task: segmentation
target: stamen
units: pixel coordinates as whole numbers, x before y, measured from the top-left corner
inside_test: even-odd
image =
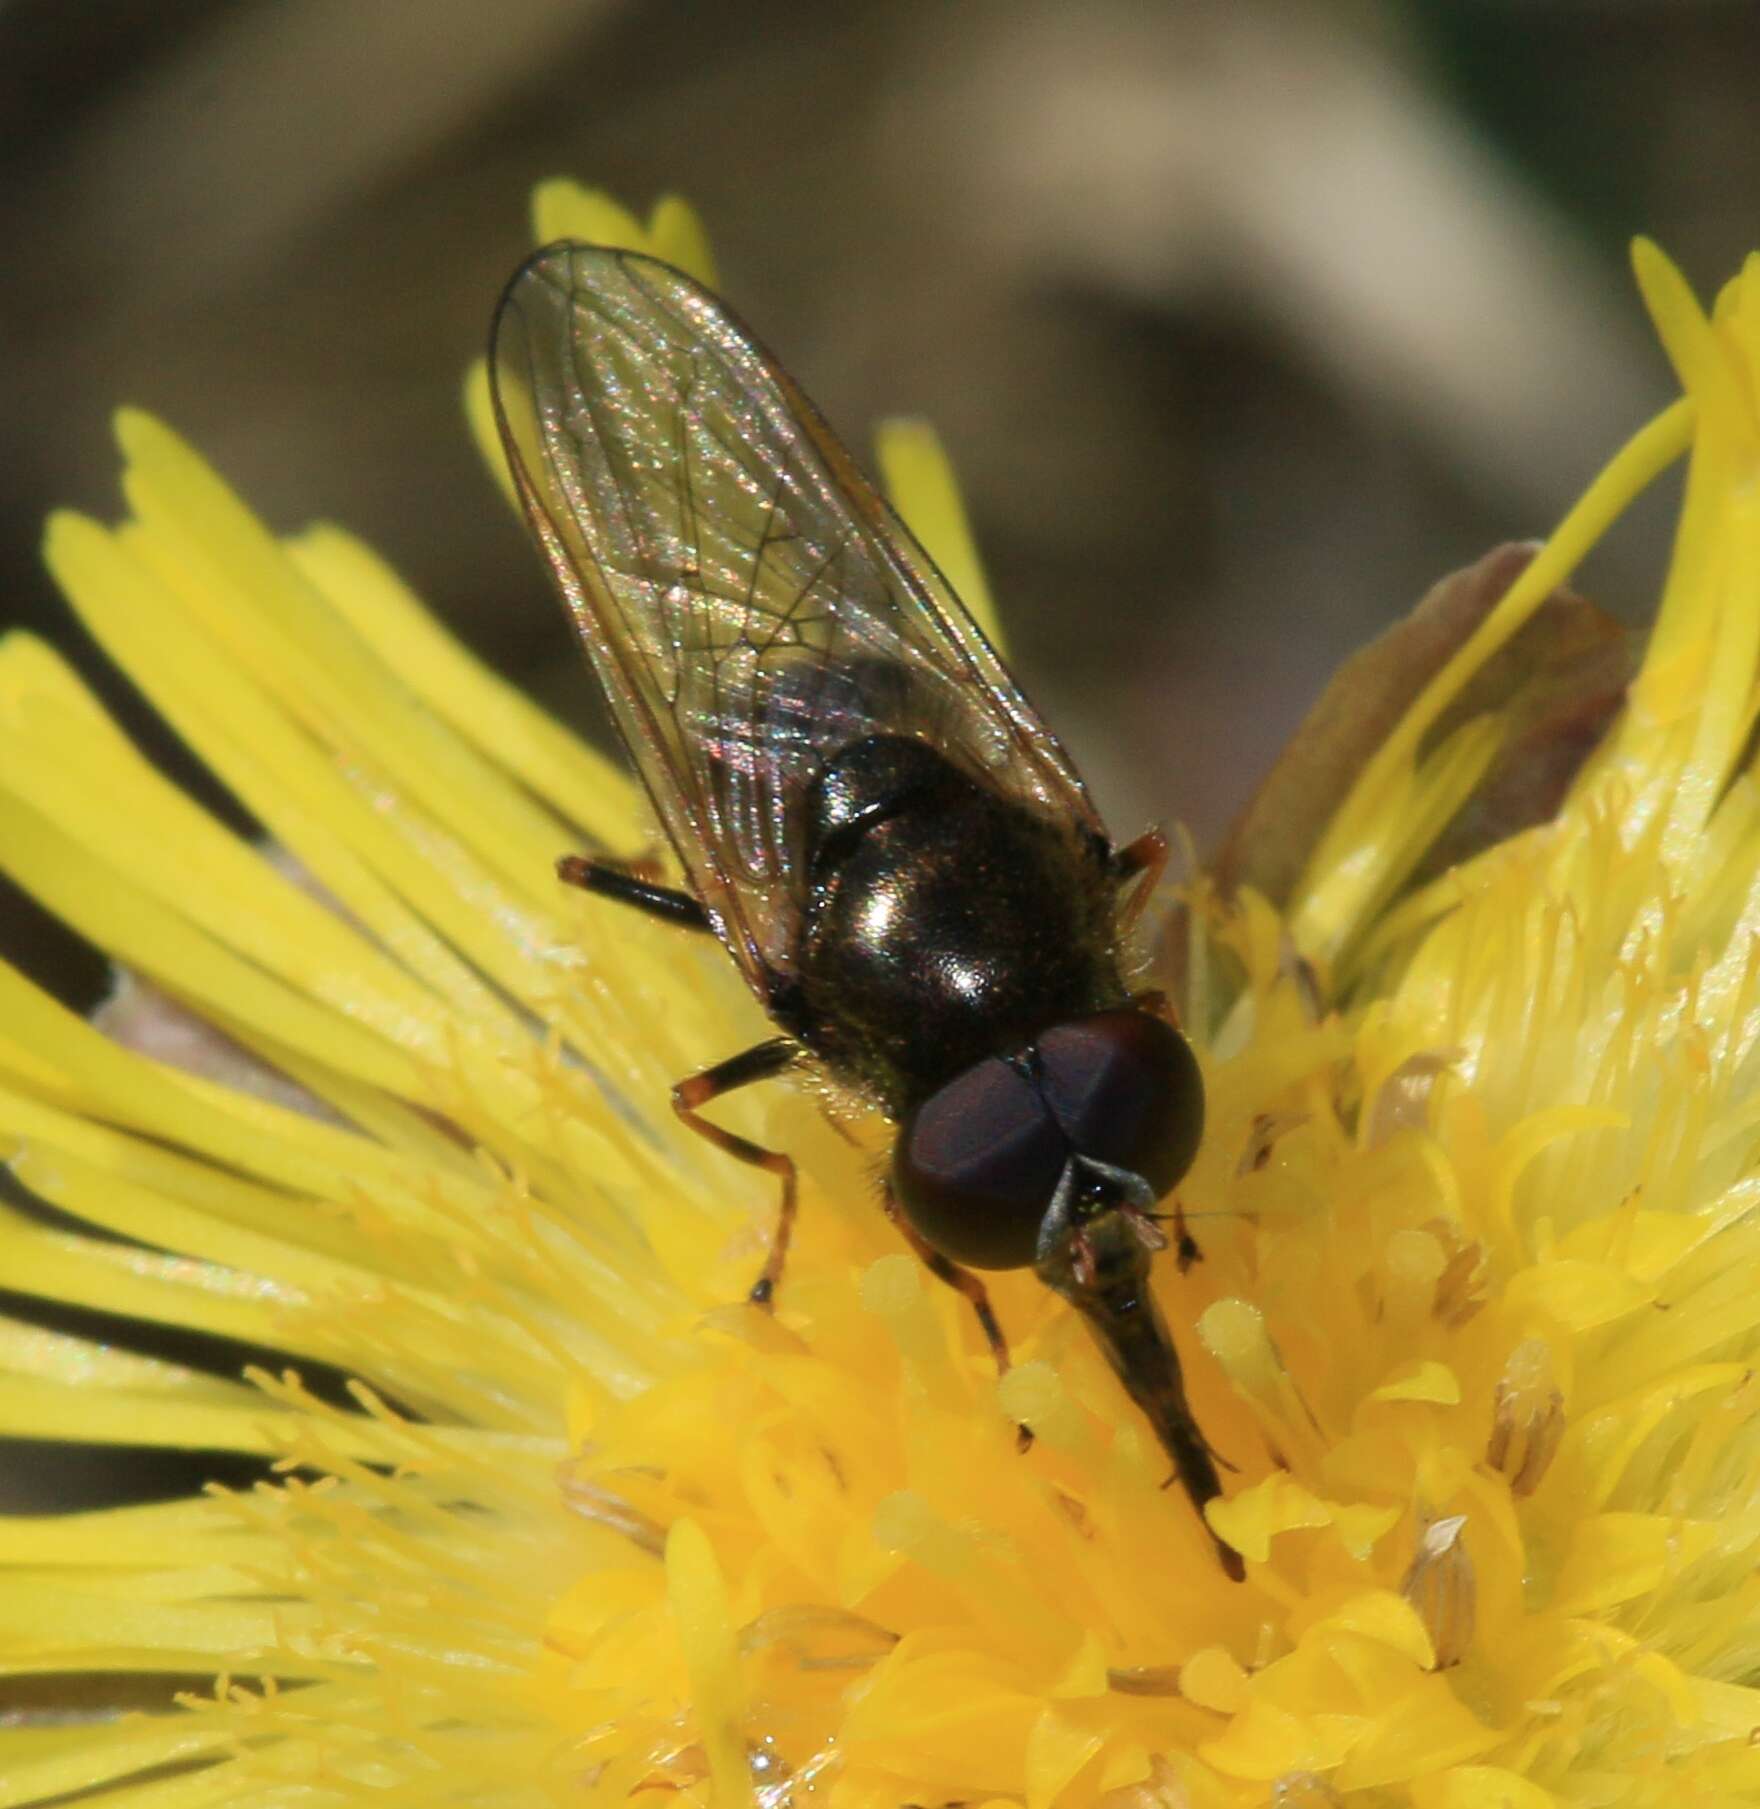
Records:
[[[1417,1612],[1431,1640],[1437,1670],[1446,1669],[1458,1664],[1471,1644],[1475,1627],[1476,1579],[1473,1565],[1461,1538],[1466,1516],[1456,1515],[1437,1520],[1426,1528],[1419,1541],[1417,1552],[1400,1588],[1403,1596]]]
[[[1305,1017],[1311,1025],[1320,1023],[1326,1014],[1326,999],[1317,969],[1298,947],[1294,939],[1286,931],[1280,939],[1279,958],[1279,975],[1293,986]]]
[[[1332,1785],[1319,1773],[1304,1771],[1284,1773],[1273,1782],[1270,1799],[1273,1809],[1334,1809],[1343,1801]]]
[[[859,1670],[869,1668],[898,1644],[899,1635],[865,1617],[846,1610],[814,1604],[796,1604],[767,1610],[739,1630],[739,1651],[748,1658],[778,1647],[803,1671]]]
[[[1422,1130],[1427,1126],[1430,1101],[1439,1077],[1451,1071],[1464,1053],[1457,1049],[1419,1051],[1406,1059],[1383,1080],[1363,1121],[1361,1140],[1366,1149],[1378,1149],[1402,1129]]]
[[[1149,1697],[1169,1697],[1181,1694],[1181,1672],[1179,1667],[1161,1665],[1120,1667],[1107,1670],[1108,1689],[1120,1694]]]
[[[1448,1255],[1442,1243],[1428,1230],[1406,1227],[1389,1235],[1381,1253],[1379,1280],[1382,1310],[1387,1323],[1410,1328],[1429,1317],[1435,1305],[1438,1284],[1448,1265]]]
[[[1190,1799],[1174,1768],[1164,1756],[1158,1754],[1149,1758],[1150,1772],[1145,1779],[1107,1792],[1097,1800],[1096,1809],[1185,1809]]]
[[[1305,1450],[1317,1449],[1319,1429],[1312,1412],[1287,1370],[1258,1308],[1238,1297],[1215,1301],[1200,1317],[1197,1328],[1200,1338],[1237,1390],[1253,1405],[1287,1458],[1292,1441]]]
[[[1047,1449],[1088,1464],[1098,1461],[1100,1445],[1093,1422],[1072,1400],[1056,1370],[1047,1362],[1035,1360],[1014,1365],[998,1384],[997,1399],[1002,1412],[1020,1424],[1031,1426],[1036,1440]]]
[[[1244,1711],[1249,1699],[1249,1675],[1239,1661],[1223,1646],[1211,1646],[1194,1653],[1178,1670],[1179,1693],[1188,1701],[1217,1713],[1232,1715]]]
[[[1248,1138],[1236,1166],[1236,1177],[1240,1178],[1263,1169],[1269,1161],[1278,1140],[1287,1133],[1310,1121],[1307,1113],[1277,1112],[1263,1112],[1256,1115],[1250,1128]]]
[[[1521,1498],[1532,1494],[1541,1482],[1557,1450],[1565,1429],[1564,1398],[1555,1381],[1550,1347],[1541,1339],[1526,1339],[1512,1349],[1495,1391],[1493,1428],[1487,1446],[1486,1461],[1508,1479],[1512,1493]]]
[[[626,1538],[640,1550],[656,1555],[664,1552],[666,1535],[662,1526],[611,1491],[587,1482],[580,1472],[580,1459],[571,1459],[558,1466],[559,1493],[566,1506],[581,1517]]]
[[[1424,1227],[1450,1255],[1435,1283],[1433,1313],[1438,1321],[1451,1329],[1457,1329],[1469,1321],[1485,1304],[1485,1250],[1478,1240],[1463,1242],[1457,1225],[1444,1217],[1429,1220]]]

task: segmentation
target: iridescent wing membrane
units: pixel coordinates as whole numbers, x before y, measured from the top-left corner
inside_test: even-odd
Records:
[[[789,976],[806,883],[798,840],[798,798],[832,753],[871,732],[920,734],[1013,798],[1103,832],[1079,778],[931,562],[853,464],[811,405],[724,306],[674,268],[635,254],[564,242],[537,253],[511,282],[495,326],[492,367],[499,424],[517,487],[610,705],[695,892],[763,1003]]]

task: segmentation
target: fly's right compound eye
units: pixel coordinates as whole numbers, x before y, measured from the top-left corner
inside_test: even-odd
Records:
[[[1071,1150],[1039,1090],[1023,1074],[1000,1059],[988,1059],[956,1077],[915,1111],[904,1127],[893,1152],[893,1184],[900,1207],[913,1227],[942,1254],[968,1266],[984,1269],[1022,1268],[1034,1262],[1041,1227]]]
[[[1040,1086],[1048,1107],[1076,1153],[1140,1175],[1157,1198],[1165,1197],[1188,1171],[1198,1151],[1204,1124],[1204,1086],[1199,1066],[1186,1040],[1163,1019],[1138,1009],[1114,1009],[1052,1028],[1039,1038]]]

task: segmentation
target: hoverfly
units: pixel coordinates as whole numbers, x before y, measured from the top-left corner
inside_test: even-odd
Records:
[[[511,281],[495,323],[492,368],[499,427],[521,503],[689,884],[686,892],[601,858],[565,857],[562,879],[722,941],[780,1034],[677,1084],[672,1103],[690,1129],[780,1180],[781,1206],[772,1248],[750,1298],[767,1308],[781,1279],[796,1206],[795,1162],[708,1122],[700,1110],[717,1096],[809,1062],[897,1126],[884,1206],[913,1250],[974,1307],[1000,1368],[1008,1350],[975,1270],[1028,1267],[1081,1312],[1198,1509],[1221,1492],[1214,1459],[1188,1408],[1176,1349],[1149,1286],[1151,1255],[1166,1244],[1156,1208],[1191,1165],[1203,1124],[1198,1064],[1159,995],[1129,989],[1122,946],[1167,856],[1158,833],[1115,847],[1072,765],[916,540],[878,496],[806,398],[728,308],[679,271],[642,255],[565,241],[538,252]],[[1241,1561],[1218,1541],[1222,1563],[1237,1578]]]

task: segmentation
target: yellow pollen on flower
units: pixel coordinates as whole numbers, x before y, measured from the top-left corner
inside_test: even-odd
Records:
[[[228,1065],[148,1054],[0,970],[0,1142],[34,1207],[0,1217],[9,1291],[104,1321],[0,1321],[0,1433],[260,1460],[259,1487],[183,1501],[0,1520],[0,1657],[21,1705],[0,1718],[0,1809],[75,1799],[140,1809],[391,1803],[1170,1809],[1471,1809],[1760,1803],[1760,788],[1751,743],[1760,696],[1760,263],[1704,314],[1658,252],[1639,249],[1638,278],[1685,394],[1616,458],[1359,775],[1287,906],[1191,883],[1177,1003],[1205,1071],[1207,1136],[1180,1196],[1204,1260],[1154,1280],[1182,1353],[1193,1415],[1226,1474],[1203,1528],[1084,1327],[1028,1273],[989,1278],[1014,1365],[1000,1381],[969,1311],[903,1251],[873,1197],[885,1126],[829,1124],[810,1095],[766,1088],[715,1104],[720,1121],[800,1161],[803,1212],[773,1318],[741,1304],[770,1230],[774,1189],[675,1125],[668,1086],[765,1032],[720,951],[554,881],[559,853],[652,845],[636,786],[458,648],[376,555],[333,526],[279,540],[164,426],[121,416],[127,522],[54,519],[49,563],[90,632],[265,830],[267,848],[235,839],[142,759],[63,660],[28,636],[0,643],[0,851],[14,877],[122,963],[164,1020],[203,1026]],[[1507,735],[1495,712],[1435,734],[1450,704],[1643,484],[1690,447],[1686,499],[1654,634],[1623,709],[1554,819],[1414,887],[1412,877]],[[991,624],[959,493],[932,433],[893,423],[879,445],[890,495]],[[714,280],[702,228],[676,200],[640,221],[601,195],[553,182],[534,199],[536,233],[628,245]],[[135,1355],[108,1327],[175,1327],[179,1356]],[[481,374],[468,409],[499,473]],[[1222,1573],[1211,1531],[1246,1559],[1245,1583]]]

